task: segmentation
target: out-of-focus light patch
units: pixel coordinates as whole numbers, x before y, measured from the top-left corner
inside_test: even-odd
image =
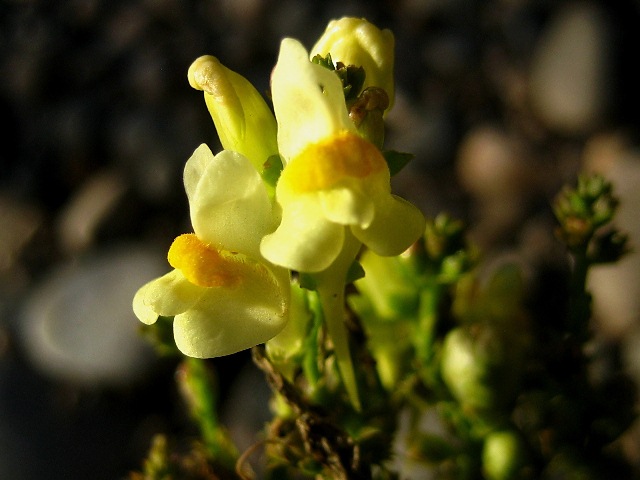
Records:
[[[161,274],[167,266],[155,252],[149,252],[134,245],[124,245],[119,248],[94,254],[69,265],[53,270],[25,301],[19,325],[19,336],[28,357],[35,368],[55,378],[80,384],[122,386],[135,382],[152,366],[156,358],[151,347],[138,332],[139,324],[131,309],[131,299],[140,285]]]

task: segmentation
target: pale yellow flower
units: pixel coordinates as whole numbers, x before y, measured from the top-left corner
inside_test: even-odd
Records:
[[[215,156],[206,145],[201,145],[187,162],[184,173],[184,182],[189,202],[194,233],[178,236],[169,250],[168,260],[174,270],[142,287],[134,297],[133,308],[139,320],[146,324],[153,324],[159,316],[174,317],[174,337],[178,348],[188,357],[208,358],[231,354],[269,340],[283,329],[287,320],[289,296],[289,272],[266,262],[259,254],[259,242],[263,235],[273,229],[274,218],[270,199],[260,177],[247,158],[236,152],[224,151]]]
[[[341,82],[335,73],[310,61],[305,48],[295,39],[285,39],[282,43],[277,64],[272,74],[272,95],[278,127],[278,147],[285,166],[276,188],[276,198],[282,209],[282,220],[276,231],[265,237],[261,244],[261,253],[271,262],[297,271],[316,272],[324,270],[336,259],[342,250],[347,229],[361,242],[380,255],[397,255],[413,243],[424,231],[424,217],[416,207],[391,193],[389,169],[379,149],[360,135],[348,115]]]

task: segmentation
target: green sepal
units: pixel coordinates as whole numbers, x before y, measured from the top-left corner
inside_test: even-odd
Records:
[[[311,59],[312,63],[319,65],[331,71],[335,71],[342,83],[346,102],[356,99],[361,91],[366,77],[366,73],[363,67],[354,65],[344,65],[341,61],[335,65],[329,52],[325,58],[318,54]]]
[[[363,67],[351,65],[345,66],[339,62],[336,72],[342,81],[346,101],[349,102],[357,98],[361,91],[366,77],[366,74]]]
[[[317,291],[317,282],[315,276],[312,274],[301,272],[299,274],[299,284],[301,288],[312,291]]]
[[[400,172],[414,157],[414,155],[410,153],[400,152],[393,150],[390,150],[382,152],[385,160],[387,163],[391,176],[393,176]]]
[[[364,278],[365,272],[362,266],[357,259],[350,266],[347,272],[346,279],[346,284],[352,283],[359,279]]]
[[[173,328],[173,316],[167,317],[159,316],[157,321],[150,325],[141,324],[140,329],[141,334],[148,340],[155,350],[158,355],[166,357],[177,356],[181,356],[182,355],[176,346],[174,339]]]
[[[283,169],[283,164],[280,156],[276,154],[271,156],[267,159],[263,165],[263,169],[261,173],[261,176],[264,182],[269,186],[275,189],[277,183],[279,179],[281,173]]]
[[[332,71],[336,70],[335,69],[335,65],[334,64],[330,53],[326,53],[328,54],[324,57],[319,54],[315,55],[311,60],[312,63],[319,65]]]

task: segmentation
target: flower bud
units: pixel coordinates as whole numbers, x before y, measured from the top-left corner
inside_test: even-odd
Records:
[[[222,65],[216,57],[206,55],[195,60],[189,68],[188,77],[190,85],[195,89],[204,91],[206,104],[213,120],[224,150],[231,150],[242,154],[248,158],[256,169],[261,172],[264,164],[270,157],[278,153],[276,134],[276,121],[271,111],[263,98],[248,80]]]
[[[384,112],[389,106],[389,99],[387,93],[382,89],[378,87],[369,87],[357,97],[357,99],[349,104],[349,117],[357,128],[359,134],[382,150],[384,142],[385,128],[383,117]]]
[[[442,378],[454,397],[466,407],[476,410],[490,410],[501,407],[513,399],[521,371],[520,351],[509,343],[509,339],[502,337],[499,332],[487,325],[476,324],[469,327],[457,327],[446,335],[442,348],[441,369]]]
[[[526,457],[524,443],[515,431],[503,430],[490,433],[485,440],[482,453],[483,472],[485,477],[489,480],[514,480],[522,477],[521,471],[525,464]]]
[[[389,109],[393,103],[394,93],[394,80],[393,76],[394,56],[394,37],[391,31],[387,29],[381,30],[363,18],[344,17],[330,22],[322,36],[311,50],[311,58],[318,54],[324,57],[329,53],[334,62],[340,62],[347,65],[363,66],[366,75],[363,88],[372,87],[378,87],[385,90],[389,98]]]
[[[419,293],[418,287],[398,257],[382,257],[367,249],[360,257],[360,262],[365,272],[365,276],[355,282],[361,297],[365,297],[372,307],[376,317],[385,322],[392,322],[403,316],[413,316],[417,314]]]

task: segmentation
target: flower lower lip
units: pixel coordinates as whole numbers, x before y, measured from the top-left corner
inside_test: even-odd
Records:
[[[306,193],[330,188],[344,179],[349,178],[357,180],[368,178],[382,171],[386,166],[383,156],[374,145],[351,132],[342,132],[323,141],[310,145],[291,161],[284,170],[282,179],[295,193]]]
[[[232,263],[224,258],[218,251],[202,242],[195,234],[183,234],[176,238],[169,249],[168,260],[171,266],[180,270],[191,283],[203,287],[213,287],[228,286],[238,283],[239,277]]]

